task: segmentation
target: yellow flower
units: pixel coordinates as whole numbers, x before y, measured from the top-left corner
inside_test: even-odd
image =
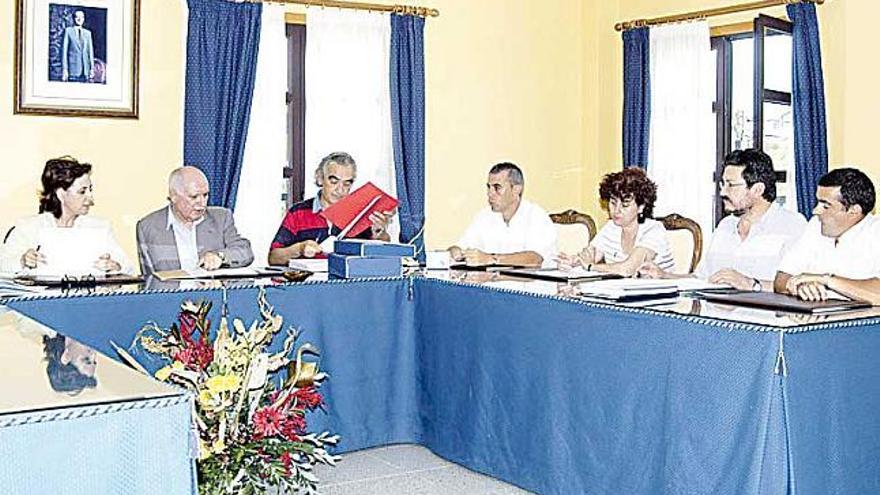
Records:
[[[209,449],[207,444],[200,437],[199,442],[199,453],[200,451],[199,458],[200,460],[204,460],[210,457],[212,453],[211,449]]]
[[[214,453],[219,454],[225,451],[226,447],[225,443],[222,439],[218,439],[213,442],[213,443],[211,447],[211,452]]]
[[[171,374],[173,370],[178,370],[179,371],[185,368],[183,363],[179,361],[175,361],[170,365],[168,365],[156,371],[154,376],[161,381],[167,381]]]
[[[199,402],[203,408],[210,409],[213,404],[214,400],[213,399],[213,395],[207,390],[201,390],[199,394]]]
[[[224,392],[237,390],[242,380],[238,376],[231,374],[225,374],[212,377],[207,380],[206,385],[211,393],[218,394]]]
[[[172,370],[172,366],[166,366],[155,372],[155,377],[161,381],[166,381],[170,376]]]

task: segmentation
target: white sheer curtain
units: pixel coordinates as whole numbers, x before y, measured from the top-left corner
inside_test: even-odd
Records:
[[[695,220],[701,225],[705,236],[711,234],[715,185],[712,177],[715,167],[715,120],[712,110],[715,88],[715,62],[711,51],[709,26],[704,20],[686,23],[665,25],[650,29],[651,118],[648,174],[658,185],[658,199],[655,209],[655,216],[677,213]]]
[[[283,169],[287,161],[287,109],[285,99],[288,84],[287,79],[288,44],[285,31],[284,6],[264,3],[254,92],[246,143],[234,214],[236,226],[242,235],[250,240],[257,265],[266,265],[269,247],[283,216],[284,205],[281,199],[284,184]]]
[[[390,111],[389,65],[390,51],[390,20],[387,14],[363,11],[328,8],[309,10],[306,26],[307,39],[305,60],[306,122],[305,155],[306,172],[305,197],[312,197],[318,190],[312,179],[314,170],[322,157],[334,151],[350,152],[358,164],[357,187],[368,181],[396,197],[396,184],[393,157]],[[393,236],[400,229],[395,221],[390,230]]]

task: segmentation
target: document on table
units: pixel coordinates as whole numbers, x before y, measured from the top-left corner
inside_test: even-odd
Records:
[[[328,260],[325,258],[297,258],[289,260],[288,267],[299,270],[309,271],[315,273],[324,273],[328,272]]]
[[[582,267],[576,267],[571,269],[565,270],[550,268],[524,268],[505,270],[501,270],[501,273],[508,275],[562,282],[575,282],[582,281],[621,278],[620,275],[602,272],[586,270]]]
[[[155,272],[153,275],[161,281],[177,280],[200,279],[244,278],[279,275],[283,272],[283,268],[265,267],[267,268],[242,267],[237,268],[226,268],[214,270],[207,270],[200,268],[189,270],[172,270]]]
[[[46,261],[27,273],[38,276],[66,275],[77,276],[104,273],[94,266],[100,256],[107,254],[107,233],[104,229],[82,228],[46,228],[40,230],[38,234],[38,243],[39,253],[45,257]]]
[[[666,280],[656,280],[625,278],[622,279],[606,280],[582,283],[578,287],[582,296],[594,297],[613,300],[625,300],[645,298],[670,297],[678,293],[678,289],[674,281]]]

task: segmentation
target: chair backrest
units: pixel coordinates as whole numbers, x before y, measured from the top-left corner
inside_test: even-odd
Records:
[[[557,247],[561,253],[574,254],[580,252],[592,239],[596,234],[597,230],[595,222],[589,215],[570,209],[563,212],[550,214],[551,221],[557,225]]]
[[[693,273],[701,258],[703,240],[701,226],[695,221],[677,214],[671,214],[655,219],[662,223],[668,232],[668,237],[678,273]],[[687,272],[683,269],[688,266]]]

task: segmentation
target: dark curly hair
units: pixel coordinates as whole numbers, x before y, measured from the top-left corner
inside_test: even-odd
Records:
[[[90,173],[93,165],[86,163],[82,163],[70,156],[59,157],[47,161],[42,174],[42,188],[39,201],[39,213],[51,212],[55,218],[60,218],[62,213],[61,203],[55,193],[59,188],[66,190],[80,177]]]
[[[657,200],[657,185],[646,175],[644,170],[637,167],[628,167],[619,172],[614,172],[606,175],[599,184],[599,197],[602,201],[602,207],[608,210],[608,201],[615,197],[622,200],[633,199],[637,205],[645,207],[639,215],[639,223],[644,223],[646,218],[650,218],[654,213],[654,204]]]

